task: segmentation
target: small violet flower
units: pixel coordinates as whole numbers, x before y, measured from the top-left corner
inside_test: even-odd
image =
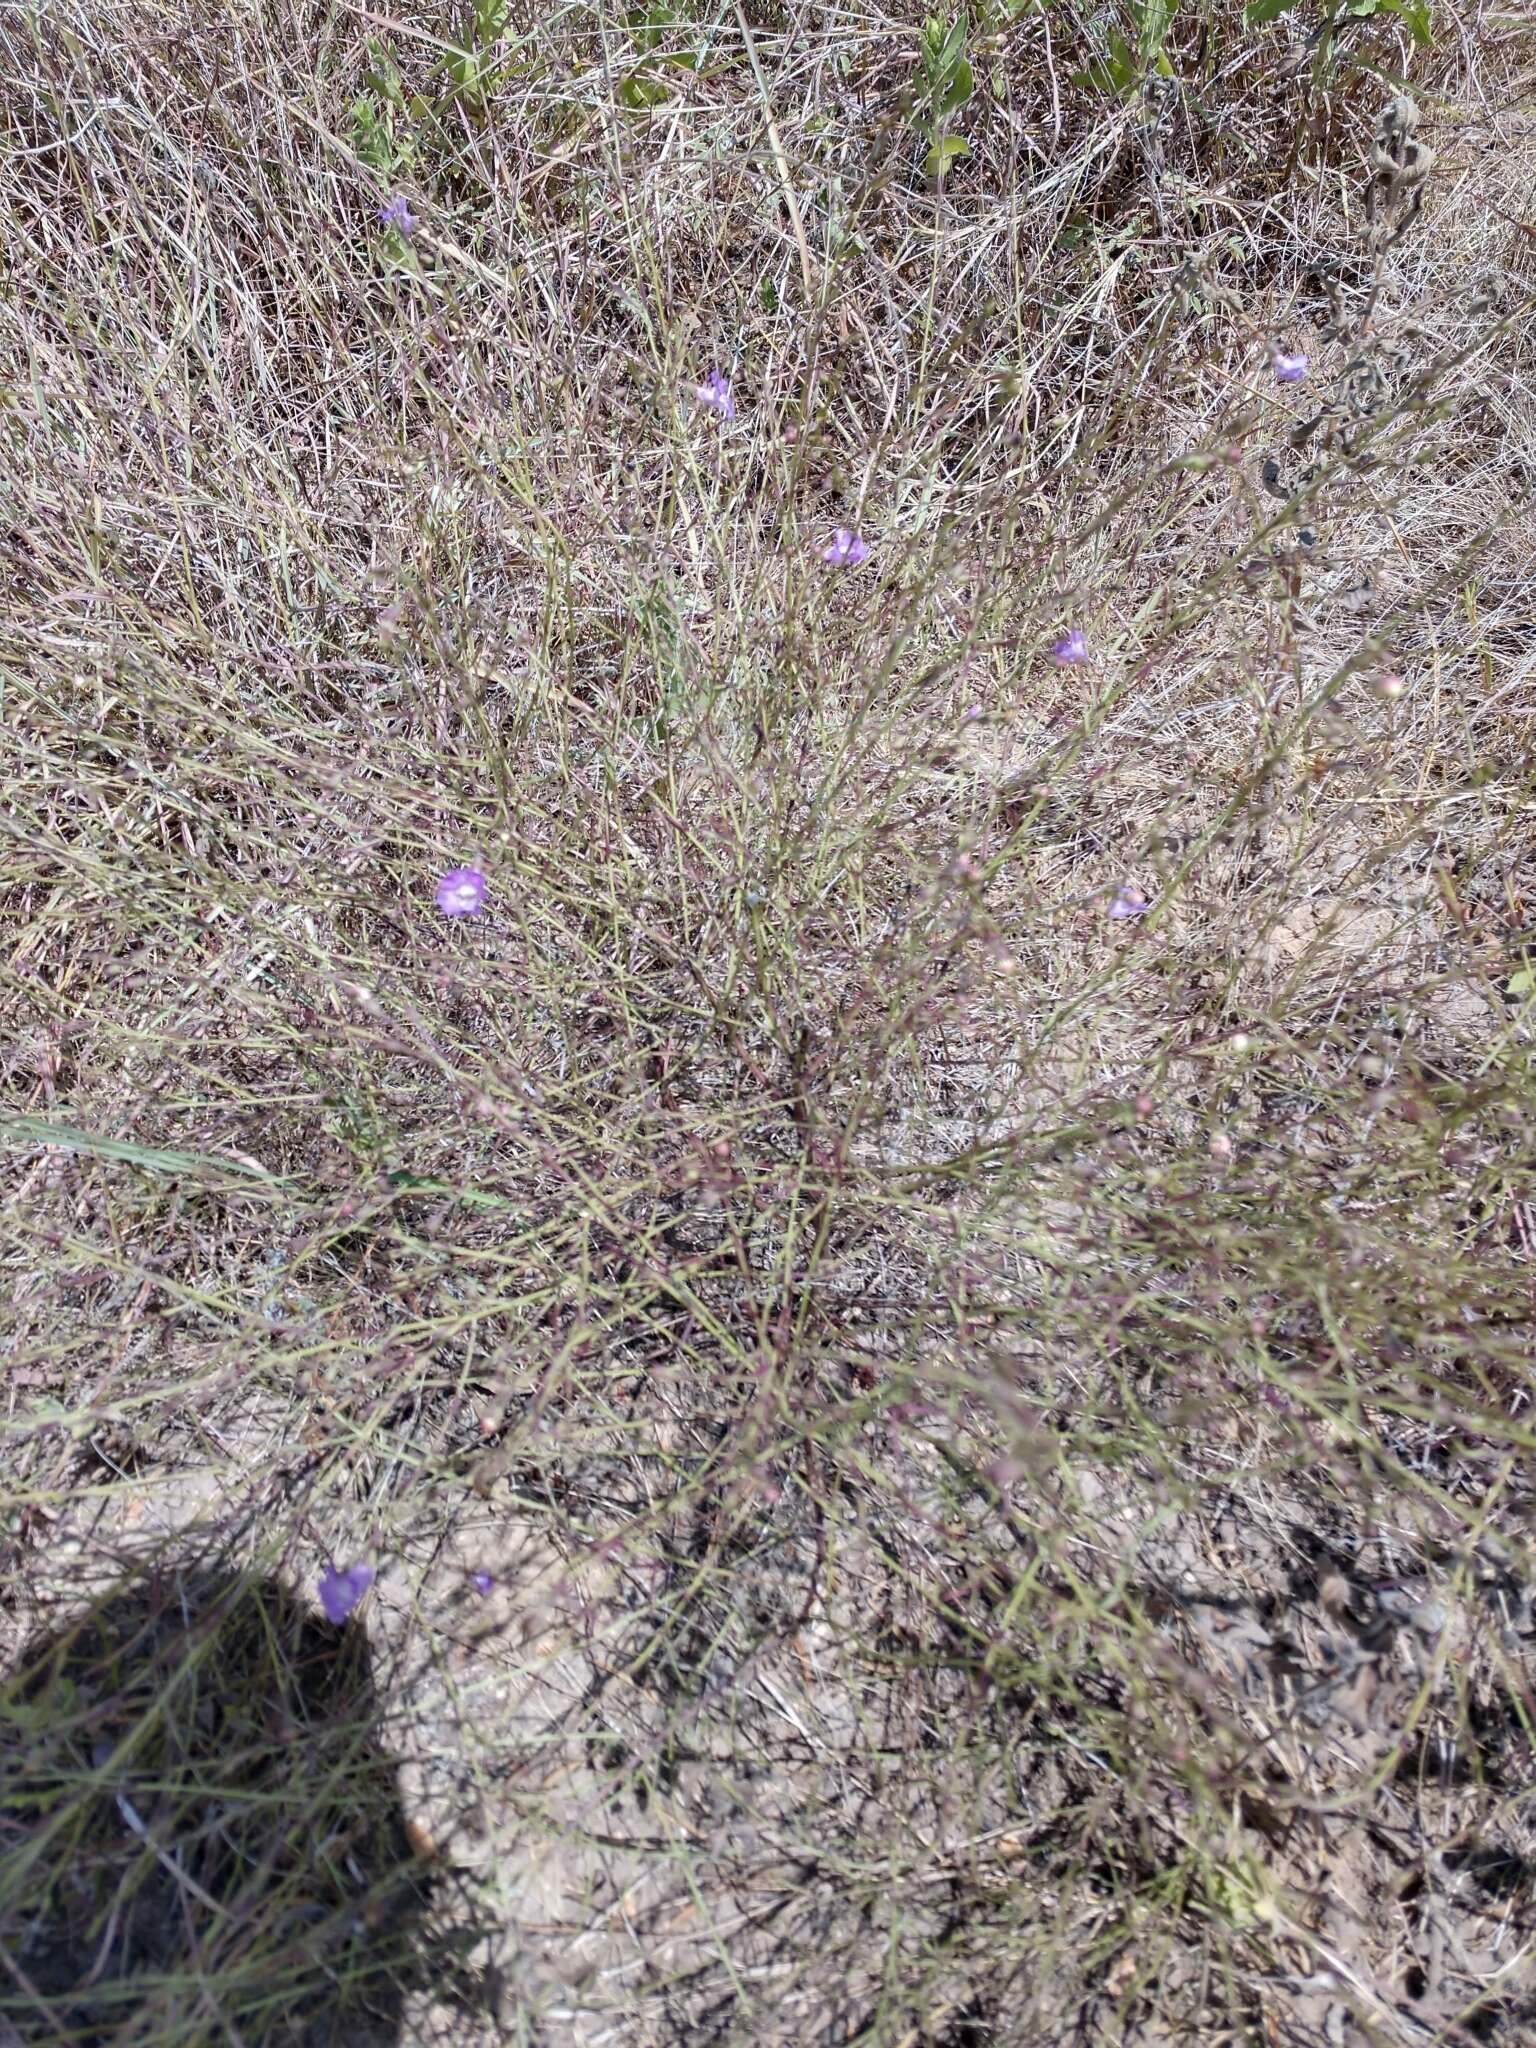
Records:
[[[835,567],[857,567],[868,559],[871,550],[870,543],[855,531],[842,527],[834,528],[834,539],[822,552],[824,561]]]
[[[730,381],[718,369],[712,368],[703,381],[696,387],[695,396],[700,405],[716,413],[724,420],[733,420],[737,414]]]
[[[345,1622],[354,1611],[375,1580],[375,1570],[370,1564],[359,1562],[344,1571],[331,1567],[318,1580],[318,1595],[327,1619],[338,1626]]]
[[[1273,357],[1273,365],[1276,381],[1285,384],[1299,383],[1306,377],[1309,366],[1309,357],[1303,350],[1292,353],[1277,350]]]
[[[1142,915],[1149,907],[1149,900],[1143,891],[1134,884],[1123,884],[1117,889],[1108,906],[1107,914],[1112,919],[1127,919]]]
[[[380,210],[379,218],[382,225],[395,230],[403,237],[409,237],[418,225],[417,217],[413,215],[404,193],[393,193]]]
[[[1052,648],[1052,657],[1059,666],[1069,666],[1081,663],[1087,659],[1088,651],[1085,635],[1081,629],[1074,627],[1057,639]]]
[[[458,917],[476,914],[483,908],[487,892],[487,883],[483,872],[471,865],[450,870],[439,881],[436,892],[437,907],[447,916]]]
[[[470,1574],[471,1583],[476,1593],[485,1597],[494,1589],[496,1582],[493,1574],[483,1569],[478,1569]]]

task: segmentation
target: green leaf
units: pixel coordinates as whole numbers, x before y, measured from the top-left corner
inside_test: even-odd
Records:
[[[1123,35],[1117,30],[1111,30],[1108,68],[1116,89],[1122,93],[1135,83],[1137,72],[1135,54]]]
[[[930,148],[924,159],[925,174],[932,179],[940,179],[954,163],[972,154],[969,144],[964,137],[952,135],[943,137]]]
[[[509,17],[509,0],[474,0],[474,31],[477,42],[483,46],[493,44],[503,36],[507,28]]]
[[[666,0],[651,0],[651,4],[634,6],[629,11],[627,20],[639,48],[645,52],[653,51],[659,46],[668,30],[679,26],[679,17]]]
[[[1083,70],[1073,75],[1073,82],[1088,89],[1106,93],[1123,98],[1129,94],[1137,79],[1137,66],[1134,54],[1122,34],[1112,29],[1109,36],[1109,50],[1106,56],[1096,58]]]
[[[458,1187],[451,1183],[399,1171],[390,1170],[383,1176],[392,1188],[408,1195],[427,1195],[447,1197],[467,1205],[502,1211],[520,1211],[520,1205],[511,1198],[468,1188]]]
[[[155,1171],[171,1173],[200,1172],[257,1180],[272,1185],[282,1185],[281,1178],[255,1163],[150,1146],[85,1131],[34,1116],[0,1116],[0,1142],[52,1145],[60,1149],[134,1164]]]
[[[360,161],[378,171],[387,173],[395,167],[396,153],[392,136],[373,93],[365,93],[354,101],[352,111],[352,145]]]
[[[619,85],[618,98],[623,105],[637,111],[652,108],[661,104],[669,97],[668,88],[662,80],[636,71],[627,76]]]
[[[1155,62],[1162,57],[1168,31],[1179,0],[1133,0],[1133,10],[1139,23],[1139,55],[1144,66]]]
[[[961,57],[952,72],[938,100],[938,111],[941,118],[956,111],[970,100],[974,91],[974,78],[972,66],[968,59]]]
[[[921,59],[925,82],[931,98],[939,102],[952,90],[955,79],[963,67],[966,78],[970,78],[970,67],[965,57],[964,50],[969,21],[963,11],[947,28],[940,17],[930,17],[925,21],[920,38]]]
[[[1282,14],[1290,11],[1298,4],[1298,0],[1247,0],[1244,10],[1244,25],[1251,28],[1275,20]]]
[[[371,37],[365,43],[371,65],[367,74],[367,83],[382,101],[398,110],[403,109],[405,98],[401,74],[389,48],[379,38]]]
[[[449,52],[441,67],[451,80],[454,92],[469,97],[475,96],[480,89],[484,64],[478,53],[470,49],[456,48]]]
[[[1402,18],[1416,42],[1422,47],[1431,47],[1433,40],[1433,29],[1429,0],[1380,0],[1381,8]]]
[[[1536,993],[1536,968],[1524,967],[1513,974],[1507,984],[1507,991],[1511,996],[1518,997]]]

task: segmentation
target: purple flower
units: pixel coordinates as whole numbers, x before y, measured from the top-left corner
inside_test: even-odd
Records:
[[[409,237],[418,225],[417,219],[412,213],[405,195],[401,193],[393,193],[380,210],[379,218],[382,225],[395,230],[403,237]]]
[[[322,1574],[318,1582],[318,1595],[327,1619],[337,1625],[343,1624],[356,1608],[375,1580],[375,1570],[370,1564],[360,1562],[343,1571],[332,1567]]]
[[[857,567],[868,559],[871,549],[870,544],[855,531],[847,528],[836,527],[832,541],[822,552],[824,561],[835,567]]]
[[[736,412],[730,381],[717,368],[712,368],[695,390],[696,399],[704,407],[715,412],[723,419],[728,421],[734,419]]]
[[[471,1583],[476,1593],[485,1597],[494,1589],[496,1582],[493,1574],[483,1569],[478,1569],[470,1574]]]
[[[1277,381],[1286,384],[1298,383],[1306,377],[1309,366],[1309,358],[1303,350],[1292,353],[1276,350],[1273,356],[1273,367]]]
[[[1137,885],[1128,883],[1120,886],[1110,901],[1107,914],[1112,919],[1129,919],[1143,914],[1149,908],[1149,899]]]
[[[1051,650],[1053,658],[1059,666],[1068,666],[1079,664],[1087,659],[1088,651],[1085,635],[1081,629],[1073,627],[1057,639]]]
[[[451,869],[439,881],[436,893],[437,906],[446,916],[457,917],[476,914],[483,908],[487,892],[487,883],[483,872],[471,865]]]

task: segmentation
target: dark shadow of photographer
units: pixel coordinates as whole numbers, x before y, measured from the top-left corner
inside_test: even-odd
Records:
[[[231,2044],[231,2048],[382,2048],[399,2041],[406,1991],[423,1979],[423,1920],[430,1902],[430,1873],[411,1851],[393,1765],[378,1744],[372,1656],[365,1630],[355,1618],[338,1627],[314,1615],[280,1582],[219,1567],[162,1564],[135,1574],[27,1646],[0,1688],[0,2044]]]

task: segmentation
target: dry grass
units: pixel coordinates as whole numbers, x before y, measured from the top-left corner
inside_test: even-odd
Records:
[[[7,1304],[0,1789],[0,2042],[878,2043],[1516,2044],[1536,2028],[1531,1422],[1533,844],[1536,37],[1500,8],[1439,9],[1427,48],[1390,9],[1326,37],[1316,0],[1262,28],[1207,0],[1174,10],[1167,71],[1117,91],[1091,69],[1122,12],[990,2],[971,23],[970,156],[926,180],[916,14],[584,7],[482,20],[482,68],[447,89],[456,14],[275,0],[70,3],[0,18],[6,268],[3,301],[3,1298]],[[329,1559],[373,1561],[378,1585],[343,1630],[313,1616]],[[439,917],[436,877],[470,859],[490,878],[483,917]],[[1381,112],[1406,81],[1421,116],[1406,153]],[[835,524],[873,541],[858,570],[821,561]],[[733,378],[732,421],[693,401],[712,364]],[[1302,346],[1308,380],[1278,384],[1270,350]],[[1048,650],[1076,624],[1091,658],[1062,669]],[[404,239],[378,224],[393,191],[419,222]]]

